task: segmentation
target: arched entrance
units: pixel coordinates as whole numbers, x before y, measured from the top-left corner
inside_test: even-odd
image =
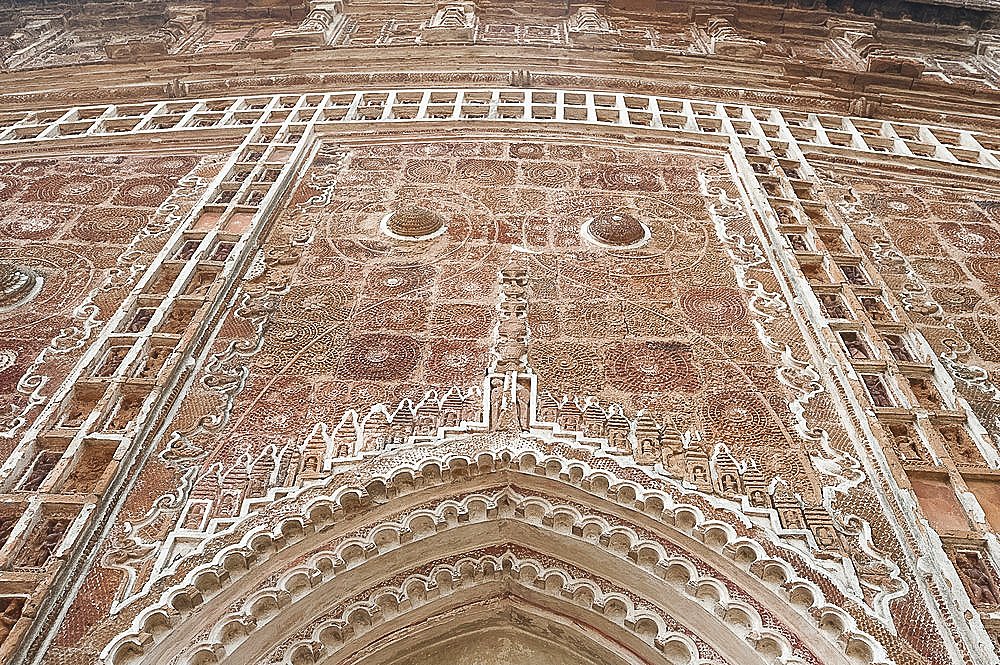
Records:
[[[589,462],[543,452],[529,439],[494,434],[470,436],[367,461],[351,484],[339,477],[274,502],[213,540],[183,562],[176,574],[159,585],[160,599],[135,612],[132,631],[113,640],[103,654],[110,663],[327,663],[375,664],[583,663],[818,663],[840,665],[888,661],[876,640],[859,632],[852,616],[828,600],[814,581],[817,570],[797,570],[746,524],[706,504],[684,503],[634,468],[595,469]]]

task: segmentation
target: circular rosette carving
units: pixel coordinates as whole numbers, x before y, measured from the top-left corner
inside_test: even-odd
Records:
[[[267,332],[262,351],[254,363],[266,373],[280,372],[292,361],[301,369],[311,372],[333,372],[336,368],[338,359],[335,337],[328,326],[318,321],[290,320],[278,320]]]
[[[354,294],[346,285],[325,283],[321,285],[313,284],[292,287],[279,303],[278,310],[283,316],[294,319],[316,321],[343,320],[348,319],[354,300]]]
[[[724,287],[712,287],[710,288],[693,288],[686,291],[680,298],[681,307],[693,325],[702,330],[726,330],[746,323],[748,312],[741,294],[738,290]]]
[[[426,157],[448,157],[454,148],[454,144],[439,142],[419,142],[421,143],[407,144],[402,146],[402,154]]]
[[[975,257],[971,257],[963,262],[972,274],[994,289],[1000,289],[1000,260],[996,259]]]
[[[356,156],[351,163],[351,167],[356,170],[375,171],[394,171],[398,170],[400,165],[398,157],[394,155],[385,155],[383,156],[368,156],[370,157]]]
[[[772,427],[771,418],[760,394],[735,391],[727,391],[708,396],[702,409],[704,420],[711,429],[721,436],[742,439],[754,439],[759,438]]]
[[[924,279],[930,282],[944,284],[951,284],[963,281],[966,279],[959,264],[949,259],[913,258],[911,262],[913,266]]]
[[[450,168],[448,162],[437,160],[414,160],[412,159],[407,161],[403,171],[404,176],[407,180],[425,183],[433,183],[446,182],[450,176]]]
[[[430,238],[443,232],[445,228],[445,217],[440,213],[421,206],[404,205],[386,216],[383,223],[385,232],[392,237],[399,239],[414,240]]]
[[[636,206],[639,211],[652,217],[673,221],[679,218],[686,218],[702,219],[706,217],[707,211],[705,204],[705,200],[700,194],[681,190],[674,190],[662,194],[656,197],[637,197]],[[693,192],[697,192],[696,186]]]
[[[510,145],[510,156],[517,159],[539,159],[545,156],[545,150],[542,144],[536,143],[514,143]]]
[[[127,168],[133,165],[125,166],[128,161],[127,157],[119,155],[120,156],[90,157],[71,158],[68,165],[74,170],[87,175],[95,175],[110,176],[119,175]]]
[[[605,352],[607,377],[609,382],[621,390],[628,392],[656,392],[666,390],[676,390],[693,391],[698,389],[701,383],[691,348],[688,344],[677,342],[624,342],[611,345]]]
[[[301,273],[307,276],[311,279],[320,280],[337,280],[342,279],[347,269],[346,261],[338,257],[318,256],[302,264],[301,269]]]
[[[574,162],[578,162],[584,159],[583,150],[582,146],[567,144],[547,144],[545,147],[547,154],[554,159],[564,160]]]
[[[20,205],[0,211],[0,236],[4,235],[13,238],[38,240],[51,237],[57,230],[62,223],[76,214],[76,209],[42,204]]]
[[[934,201],[929,204],[932,214],[941,219],[964,223],[983,223],[989,221],[982,211],[971,203],[963,202],[946,202]]]
[[[420,330],[427,320],[427,313],[425,304],[418,300],[389,300],[378,302],[366,302],[361,304],[361,308],[354,320],[357,327],[369,329]]]
[[[979,209],[993,221],[1000,221],[1000,201],[976,201],[976,204]]]
[[[3,262],[35,275],[33,285],[26,297],[15,299],[17,310],[7,321],[8,330],[30,330],[30,337],[45,338],[53,336],[70,323],[55,315],[68,314],[73,311],[96,283],[98,276],[95,266],[87,257],[55,244],[31,244],[17,251],[10,249]],[[30,306],[20,307],[30,302]]]
[[[101,241],[119,243],[131,240],[140,228],[148,222],[147,212],[126,208],[93,208],[84,212],[73,227],[71,232],[74,236],[84,240],[95,242]]]
[[[371,296],[380,298],[400,296],[422,290],[430,286],[434,276],[434,269],[426,266],[406,265],[386,265],[374,268],[367,278],[368,291]]]
[[[486,159],[463,159],[458,161],[457,172],[460,177],[474,180],[478,183],[485,186],[509,186],[515,183],[516,169],[513,162],[500,160]]]
[[[889,218],[896,217],[907,217],[916,218],[925,217],[928,212],[927,207],[921,199],[915,195],[892,192],[866,192],[861,195],[862,203],[876,215]]]
[[[469,304],[451,304],[439,306],[436,310],[432,322],[432,331],[437,335],[449,337],[469,339],[480,339],[488,335],[493,323],[496,312],[494,308],[481,305]]]
[[[588,345],[563,343],[551,344],[541,344],[537,343],[532,345],[528,363],[539,376],[540,384],[546,388],[562,392],[583,392],[589,394],[598,393],[603,387],[603,364],[599,356]]]
[[[22,179],[14,177],[0,177],[0,201],[9,199],[13,197],[24,188],[25,184]]]
[[[10,162],[0,165],[0,173],[22,176],[38,177],[44,174],[58,163],[56,159],[39,159],[35,160],[29,160]]]
[[[663,190],[663,186],[657,177],[655,171],[646,167],[635,165],[623,165],[619,164],[601,168],[595,172],[590,173],[582,179],[581,184],[585,186],[597,185],[607,189],[630,191],[642,191],[646,192]]]
[[[426,365],[426,381],[434,385],[451,385],[470,386],[479,384],[487,365],[487,349],[482,345],[465,341],[445,340],[432,343]]]
[[[947,311],[951,313],[960,313],[971,312],[976,305],[980,302],[981,296],[975,290],[959,286],[950,286],[948,287],[939,287],[933,288],[931,292],[933,300],[939,304]]]
[[[199,160],[195,157],[191,156],[175,156],[170,156],[160,157],[149,159],[141,164],[141,168],[147,172],[160,175],[175,176],[181,176],[185,175],[192,170]]]
[[[61,175],[54,175],[40,179],[30,186],[23,196],[28,200],[71,203],[80,205],[101,203],[108,199],[114,189],[110,179],[80,175],[65,176]]]
[[[574,173],[573,169],[563,164],[552,162],[539,162],[525,165],[523,168],[526,180],[532,184],[540,186],[553,188],[566,186],[574,180]]]
[[[991,226],[986,224],[962,224],[951,222],[945,222],[938,225],[939,230],[955,247],[969,254],[978,254],[992,256],[1000,256],[1000,233]]]
[[[158,207],[169,195],[174,187],[173,181],[166,177],[159,176],[155,177],[137,178],[127,180],[120,188],[113,201],[117,204],[127,206]]]
[[[439,283],[439,295],[443,298],[459,300],[473,300],[490,299],[496,297],[497,285],[497,268],[492,266],[484,268],[469,270],[460,270],[456,267],[446,269]]]
[[[343,352],[340,373],[343,378],[382,380],[397,380],[407,378],[416,367],[420,359],[421,347],[418,341],[410,337],[374,334],[360,336],[349,339]]]

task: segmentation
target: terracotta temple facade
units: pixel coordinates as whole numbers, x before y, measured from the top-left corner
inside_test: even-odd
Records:
[[[1000,0],[775,0],[758,2],[478,0],[0,0],[0,663],[33,665],[1000,665]]]

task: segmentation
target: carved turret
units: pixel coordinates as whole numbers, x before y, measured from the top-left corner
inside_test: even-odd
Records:
[[[314,0],[310,5],[310,12],[297,28],[274,31],[272,39],[275,46],[287,47],[310,46],[320,46],[333,43],[346,21],[341,0]]]

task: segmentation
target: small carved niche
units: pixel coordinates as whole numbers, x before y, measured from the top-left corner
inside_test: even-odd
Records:
[[[809,218],[818,229],[818,231],[840,231],[836,227],[832,227],[833,222],[825,208],[822,204],[814,204],[807,202],[802,202],[803,209]]]
[[[882,336],[893,358],[900,362],[914,362],[914,356],[909,350],[901,336],[897,334],[891,334],[885,333]]]
[[[992,619],[984,617],[983,620],[984,625],[990,637],[995,649],[1000,653],[1000,619]]]
[[[706,454],[700,450],[691,450],[685,457],[685,480],[695,485],[704,491],[711,491],[712,489],[709,460]]]
[[[96,408],[105,390],[105,386],[87,385],[79,385],[73,390],[73,395],[59,422],[59,427],[70,428],[79,428]]]
[[[789,243],[789,244],[794,251],[805,252],[810,251],[811,249],[804,235],[800,233],[786,233],[785,236]]]
[[[861,333],[857,331],[844,330],[839,332],[840,337],[848,356],[852,359],[870,359],[871,353]]]
[[[979,475],[963,474],[965,483],[975,496],[977,501],[984,512],[987,521],[995,532],[1000,533],[1000,476],[991,473],[986,475]]]
[[[949,553],[959,575],[974,606],[981,609],[994,610],[1000,605],[1000,592],[997,585],[997,574],[988,563],[985,553],[977,548],[956,547]]]
[[[895,405],[890,393],[881,375],[873,374],[862,374],[861,377],[868,392],[874,406],[884,408],[892,407]]]
[[[199,239],[186,239],[172,257],[174,260],[185,261],[189,260],[193,257],[202,241],[199,237]]]
[[[26,598],[22,596],[0,596],[0,646],[4,643],[12,631],[15,625],[20,619],[23,613],[26,601]]]
[[[907,473],[913,492],[916,496],[923,513],[932,527],[939,532],[968,532],[969,524],[965,510],[959,502],[949,478],[943,474],[911,472]]]
[[[729,468],[720,468],[718,472],[718,491],[725,496],[734,496],[741,493],[741,485],[739,473],[735,469]]]
[[[216,205],[225,205],[232,202],[238,192],[238,189],[232,186],[220,190],[216,196],[212,203]]]
[[[225,228],[226,231],[232,233],[242,233],[249,229],[254,215],[250,212],[240,212],[238,211],[229,216]]]
[[[800,263],[800,267],[804,275],[809,282],[818,283],[829,283],[829,274],[822,264],[823,263]]]
[[[58,548],[72,520],[68,515],[53,512],[43,513],[33,527],[27,531],[25,540],[17,553],[14,563],[16,567],[39,568],[44,567]]]
[[[224,262],[229,256],[236,245],[236,242],[230,241],[220,241],[215,244],[208,258],[208,261],[215,262]]]
[[[771,171],[770,166],[770,160],[758,158],[749,158],[748,161],[752,169],[756,174],[765,175],[769,175]]]
[[[810,201],[815,200],[816,192],[815,188],[810,183],[804,182],[794,182],[793,180],[792,185],[795,196],[805,201]]]
[[[790,208],[782,206],[776,206],[774,209],[780,224],[785,225],[795,225],[800,223],[797,217]]]
[[[936,425],[950,456],[956,464],[965,465],[980,465],[986,463],[975,442],[964,425],[957,423],[949,423],[943,422]]]
[[[187,327],[193,318],[195,313],[198,309],[198,305],[186,303],[176,303],[160,326],[159,332],[167,334],[181,334]]]
[[[942,401],[940,396],[933,384],[929,379],[921,377],[907,377],[907,381],[912,392],[921,406],[928,409],[940,409],[942,405]]]
[[[114,410],[104,427],[105,431],[117,432],[124,431],[136,418],[149,391],[148,387],[127,386],[123,387]]]
[[[266,190],[254,188],[247,191],[243,198],[242,204],[243,206],[254,207],[259,206],[263,201],[266,195]]]
[[[825,316],[831,319],[851,319],[850,312],[843,300],[842,296],[837,293],[819,293],[817,296]]]
[[[204,528],[211,510],[213,501],[205,499],[192,499],[188,504],[187,510],[182,520],[182,528],[191,529],[199,530]]]
[[[842,233],[839,229],[834,229],[828,228],[826,229],[819,229],[817,232],[826,250],[830,252],[843,252],[848,249],[844,241]]]
[[[148,289],[148,294],[166,295],[176,281],[180,271],[180,266],[174,265],[166,265],[161,268],[156,278],[150,285]]]
[[[783,193],[778,183],[768,181],[764,181],[761,183],[767,195],[774,197],[783,197]]]
[[[112,459],[116,450],[116,444],[112,442],[93,442],[87,441],[79,449],[75,457],[73,467],[62,486],[61,491],[68,493],[94,493],[98,488],[98,483]]]
[[[901,460],[905,462],[919,462],[924,460],[924,453],[913,424],[908,422],[891,422],[886,425],[886,429],[889,434],[894,449]]]
[[[24,510],[24,504],[5,502],[0,505],[0,549],[4,546],[9,539],[15,526],[23,514]]]
[[[33,492],[38,490],[58,463],[62,456],[64,450],[60,450],[44,447],[36,450],[32,460],[16,485],[14,490]]]
[[[209,291],[215,282],[218,273],[214,270],[202,269],[197,269],[187,286],[185,291],[185,295],[196,298],[203,298],[207,296]]]
[[[862,268],[858,265],[850,263],[838,264],[838,265],[846,280],[851,284],[860,286],[864,286],[870,284]]]
[[[874,321],[878,322],[893,321],[892,317],[883,300],[878,297],[861,297],[860,300],[862,306],[870,318]]]
[[[155,343],[149,346],[136,376],[142,379],[154,379],[167,360],[173,350],[173,346],[169,344],[157,344]]]
[[[842,544],[840,536],[836,528],[832,517],[827,510],[821,507],[805,507],[803,511],[808,528],[812,531],[817,544],[821,549],[830,550],[842,550]]]
[[[114,344],[107,347],[99,360],[95,364],[94,377],[110,377],[116,372],[125,358],[131,348],[131,344]]]
[[[199,217],[194,227],[194,230],[199,231],[207,231],[215,228],[221,219],[224,208],[216,209],[206,208]]]
[[[152,306],[146,306],[144,307],[138,307],[133,314],[126,328],[126,332],[133,333],[141,332],[147,326],[155,312],[156,308]]]
[[[779,492],[779,494],[772,497],[772,504],[778,515],[782,528],[790,530],[800,530],[805,528],[804,516],[800,502],[793,496],[786,492]]]

